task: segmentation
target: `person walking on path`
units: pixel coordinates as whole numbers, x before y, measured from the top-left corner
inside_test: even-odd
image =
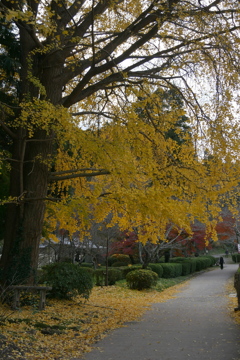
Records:
[[[150,310],[145,313],[141,320],[132,322],[121,328],[115,330],[95,345],[92,351],[80,358],[72,358],[71,360],[184,360],[240,360],[240,327],[231,317],[228,308],[228,293],[226,285],[229,281],[233,281],[234,276],[239,264],[226,264],[224,272],[219,272],[214,268],[191,278],[174,298],[170,299],[164,303],[153,304]]]
[[[223,268],[224,260],[222,256],[221,256],[219,260],[219,263],[222,270]]]

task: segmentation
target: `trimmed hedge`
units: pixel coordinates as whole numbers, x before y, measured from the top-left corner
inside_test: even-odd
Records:
[[[216,263],[216,258],[215,257],[210,255],[205,255],[207,256],[203,256],[210,259],[211,261],[211,265],[209,266],[214,266]]]
[[[93,263],[80,263],[79,265],[80,267],[89,268],[93,268],[94,267]]]
[[[115,254],[109,257],[108,258],[108,264],[109,266],[113,266],[114,263],[119,262],[124,263],[124,265],[127,265],[131,263],[129,256],[124,254]]]
[[[128,265],[126,263],[126,262],[117,261],[115,262],[110,266],[113,267],[120,267]]]
[[[188,275],[192,273],[192,263],[189,261],[183,261],[182,263],[181,261],[182,269],[182,276],[184,276]]]
[[[205,255],[207,256],[195,257],[180,257],[172,258],[169,263],[178,263],[182,265],[182,274],[183,276],[188,275],[197,271],[201,271],[202,270],[212,266],[216,264],[216,258],[210,255]]]
[[[150,263],[148,266],[151,270],[158,274],[158,276],[160,279],[163,275],[163,269],[161,265],[156,263]]]
[[[116,268],[108,268],[108,285],[113,285],[117,282],[115,281],[122,280],[123,278],[122,272],[120,269]],[[105,286],[106,276],[106,269],[102,269],[96,269],[94,272],[95,279],[97,287],[98,286]]]
[[[182,266],[182,276],[185,276],[190,274],[194,271],[196,271],[196,266],[194,267],[192,262],[191,262],[190,258],[178,257],[176,258],[171,259],[171,263],[180,263]],[[195,263],[194,264],[195,266]]]
[[[209,267],[213,265],[212,264],[211,260],[207,257],[198,257],[200,258],[196,258],[196,271],[200,271]]]
[[[196,272],[197,264],[195,260],[197,259],[195,258],[189,258],[189,260],[191,264],[191,273],[192,273]]]
[[[239,263],[240,261],[240,254],[234,254],[232,255],[232,259],[235,263]]]
[[[178,263],[161,263],[161,265],[163,269],[163,273],[162,277],[165,278],[172,278],[177,277],[182,275],[182,264]]]
[[[191,259],[190,258],[182,257],[174,257],[170,259],[170,262],[183,262],[187,260],[187,259]]]
[[[127,284],[128,285],[130,289],[135,289],[139,290],[151,288],[157,284],[158,277],[157,273],[156,273],[151,270],[139,269],[140,270],[135,270],[127,274],[126,278]]]

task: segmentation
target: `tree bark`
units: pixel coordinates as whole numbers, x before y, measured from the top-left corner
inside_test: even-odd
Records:
[[[33,137],[28,138],[27,129],[21,129],[15,130],[15,136],[13,140],[13,146],[10,179],[10,196],[18,199],[12,203],[7,205],[6,224],[5,229],[3,250],[0,264],[1,276],[1,281],[5,283],[20,283],[24,282],[33,283],[37,267],[39,247],[42,231],[45,207],[44,199],[46,198],[48,190],[49,172],[51,164],[52,153],[54,137],[54,133],[48,134],[42,130],[36,129]],[[40,80],[45,88],[46,94],[46,99],[55,105],[61,101],[62,87],[59,75],[61,71],[61,65],[59,59],[49,57],[42,67],[43,55],[31,55],[31,51],[35,46],[29,34],[24,29],[20,31],[20,37],[22,58],[21,89],[20,99],[32,99],[39,96],[39,89],[35,87],[28,77],[27,71],[31,70],[32,75],[41,74]],[[31,67],[29,70],[29,63]]]

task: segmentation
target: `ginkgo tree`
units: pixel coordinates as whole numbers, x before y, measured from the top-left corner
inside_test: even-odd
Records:
[[[137,229],[141,241],[156,241],[162,236],[169,221],[187,230],[195,217],[209,224],[209,216],[215,217],[218,212],[219,197],[237,185],[238,163],[237,155],[239,126],[235,118],[239,77],[239,2],[228,0],[207,0],[186,2],[182,0],[133,0],[1,0],[0,4],[1,22],[10,29],[20,47],[19,66],[15,74],[18,86],[17,92],[5,71],[1,69],[6,97],[14,97],[14,102],[1,101],[1,126],[10,141],[10,152],[1,147],[1,163],[8,162],[11,169],[9,196],[2,202],[7,209],[1,267],[4,278],[19,277],[18,281],[28,278],[37,265],[39,243],[47,204],[49,222],[56,217],[72,231],[76,228],[87,229],[90,218],[100,223],[111,213],[112,224],[118,223],[121,229]],[[174,106],[162,114],[158,102],[167,100],[156,96],[157,91],[176,91],[184,103],[192,134],[181,144],[164,135],[174,127],[179,117],[184,115],[183,109]],[[205,148],[213,155],[206,164],[201,158]],[[145,107],[148,117],[141,117],[136,110]],[[9,51],[9,47],[2,42],[0,51]]]

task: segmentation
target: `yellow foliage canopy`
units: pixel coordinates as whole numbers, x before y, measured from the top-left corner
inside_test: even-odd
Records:
[[[11,152],[10,161],[1,151],[2,161],[9,160],[12,169],[10,191],[11,203],[7,215],[6,246],[3,251],[4,267],[10,264],[10,251],[17,236],[11,229],[23,229],[23,250],[30,247],[38,248],[46,199],[49,207],[45,217],[54,229],[57,221],[72,233],[80,228],[83,235],[89,226],[89,221],[102,222],[110,213],[112,217],[111,224],[118,224],[121,229],[139,229],[140,241],[164,239],[166,225],[170,223],[181,229],[189,230],[192,220],[197,219],[212,227],[208,220],[215,219],[228,193],[228,202],[233,205],[239,174],[239,123],[237,118],[239,77],[239,25],[240,3],[229,0],[190,2],[180,0],[168,1],[140,1],[132,0],[84,2],[76,0],[22,1],[1,1],[0,7],[5,27],[10,28],[21,48],[21,58],[13,76],[20,86],[10,81],[5,70],[1,71],[0,80],[4,79],[5,96],[15,99],[0,105],[3,115],[0,126],[11,140]],[[0,48],[11,56],[11,45],[3,43]],[[185,124],[178,121],[185,117]],[[36,259],[37,249],[32,257]]]

